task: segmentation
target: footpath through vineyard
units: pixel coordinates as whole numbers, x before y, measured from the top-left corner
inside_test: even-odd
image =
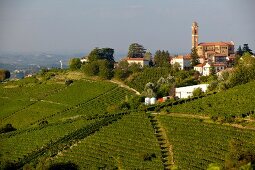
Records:
[[[154,133],[157,139],[161,149],[162,159],[163,165],[165,170],[171,170],[174,165],[173,149],[172,146],[169,141],[167,137],[167,136],[166,132],[164,128],[160,123],[158,119],[153,115],[151,114],[148,116],[150,120],[152,126],[155,131],[155,133]]]
[[[122,83],[118,81],[114,80],[110,80],[110,82],[117,84],[121,87],[125,88],[134,92],[138,95],[140,95],[140,92],[139,92],[133,88],[129,87],[129,86]]]

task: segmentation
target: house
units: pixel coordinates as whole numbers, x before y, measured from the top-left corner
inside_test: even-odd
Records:
[[[204,63],[196,65],[195,67],[194,65],[194,70],[198,71],[201,75],[205,76],[209,76],[211,73],[212,68],[214,67],[216,73],[221,71],[227,68],[227,67],[226,63],[214,63],[204,62]]]
[[[132,63],[138,64],[142,67],[147,66],[149,66],[149,60],[148,60],[144,58],[127,58],[126,61],[130,64],[134,64]]]
[[[89,62],[88,61],[88,57],[86,55],[85,57],[83,57],[79,60],[83,63]]]
[[[210,84],[200,84],[198,85],[188,86],[184,87],[180,87],[175,89],[175,96],[179,98],[189,98],[187,97],[192,96],[192,92],[197,88],[201,88],[204,93],[207,89],[209,85]]]
[[[173,65],[176,63],[178,63],[180,65],[180,69],[182,70],[187,69],[191,67],[191,59],[190,55],[185,55],[187,56],[182,55],[178,55],[180,56],[177,56],[171,59],[170,63]]]

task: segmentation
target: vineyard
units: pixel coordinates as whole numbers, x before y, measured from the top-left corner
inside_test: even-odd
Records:
[[[251,151],[255,151],[255,135],[254,131],[244,130],[239,129],[232,127],[225,126],[214,124],[204,123],[199,119],[185,118],[171,117],[173,116],[157,116],[159,120],[167,132],[168,139],[173,146],[173,150],[174,160],[175,164],[181,169],[206,169],[210,163],[217,163],[223,166],[225,159],[229,149],[228,146],[230,141],[234,139],[243,141],[245,148]]]
[[[117,168],[130,169],[163,169],[161,161],[161,155],[159,146],[155,137],[153,133],[153,130],[147,117],[144,113],[132,113],[129,115],[127,115],[117,122],[104,128],[99,131],[83,140],[74,147],[61,154],[62,155],[57,157],[55,161],[66,162],[71,161],[78,165],[82,169],[96,169],[100,168],[111,169]]]
[[[254,104],[255,98],[254,92],[255,90],[255,82],[251,82],[244,85],[241,85],[228,90],[220,92],[214,95],[212,95],[199,99],[189,102],[173,106],[168,108],[169,111],[174,113],[178,113],[199,114],[208,115],[213,116],[211,115],[226,117],[245,117],[249,116],[254,117],[255,107],[255,102]]]
[[[17,130],[0,133],[0,169],[8,164],[13,169],[19,169],[26,165],[31,165],[35,167],[44,159],[48,166],[64,163],[72,163],[81,169],[170,169],[175,166],[181,169],[206,169],[210,163],[217,163],[223,165],[227,154],[230,140],[235,139],[243,141],[243,147],[251,151],[255,150],[255,131],[225,125],[196,118],[194,114],[213,115],[223,115],[228,114],[240,116],[245,113],[252,115],[255,108],[253,104],[254,96],[250,95],[255,89],[255,83],[249,83],[229,90],[191,101],[186,100],[174,101],[165,104],[151,106],[146,109],[153,112],[157,109],[176,113],[160,115],[147,112],[145,107],[139,107],[144,110],[114,110],[115,106],[122,104],[131,95],[135,95],[133,92],[107,81],[83,79],[75,81],[68,85],[52,81],[43,82],[33,79],[26,79],[15,82],[0,83],[0,127],[10,124]],[[159,70],[158,76],[167,75],[168,71]],[[187,118],[177,116],[179,112],[192,116]]]
[[[132,75],[132,78],[130,78],[126,81],[127,85],[128,85],[133,88],[137,90],[141,93],[144,89],[145,85],[150,82],[153,83],[155,83],[162,77],[166,78],[168,75],[172,73],[171,69],[163,68],[148,68],[142,72]]]

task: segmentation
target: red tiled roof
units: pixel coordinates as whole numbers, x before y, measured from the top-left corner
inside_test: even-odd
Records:
[[[213,66],[226,66],[226,64],[222,63],[216,63],[218,64],[213,64]]]
[[[193,67],[201,67],[205,66],[206,63],[201,63],[199,64]]]
[[[201,42],[203,43],[199,43],[198,46],[222,46],[231,45],[235,45],[231,42]]]
[[[187,55],[183,56],[185,55],[180,55],[174,58],[177,59],[181,59],[190,60],[191,58],[191,56],[189,54]]]

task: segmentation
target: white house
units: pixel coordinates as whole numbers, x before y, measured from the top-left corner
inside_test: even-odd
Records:
[[[131,64],[133,63],[138,64],[142,66],[140,67],[149,66],[149,60],[142,58],[127,58],[126,62],[127,61],[130,65]]]
[[[204,62],[206,63],[196,65],[195,67],[194,65],[194,70],[198,71],[201,75],[206,76],[210,75],[211,68],[214,67],[215,69],[215,71],[216,73],[225,69],[228,66],[224,63],[215,63],[209,64],[208,62]]]
[[[190,56],[187,55],[187,56],[180,55],[180,56],[175,57],[171,59],[171,64],[174,65],[175,63],[179,63],[180,67],[181,70],[185,70],[183,69],[191,67],[191,60]]]
[[[194,89],[199,88],[201,88],[204,93],[206,91],[209,84],[200,84],[198,85],[188,86],[184,87],[180,87],[175,89],[175,96],[179,98],[189,98],[187,97],[192,96],[192,91],[193,93]]]
[[[88,61],[88,57],[86,55],[85,57],[83,57],[79,60],[83,63],[89,62]]]

